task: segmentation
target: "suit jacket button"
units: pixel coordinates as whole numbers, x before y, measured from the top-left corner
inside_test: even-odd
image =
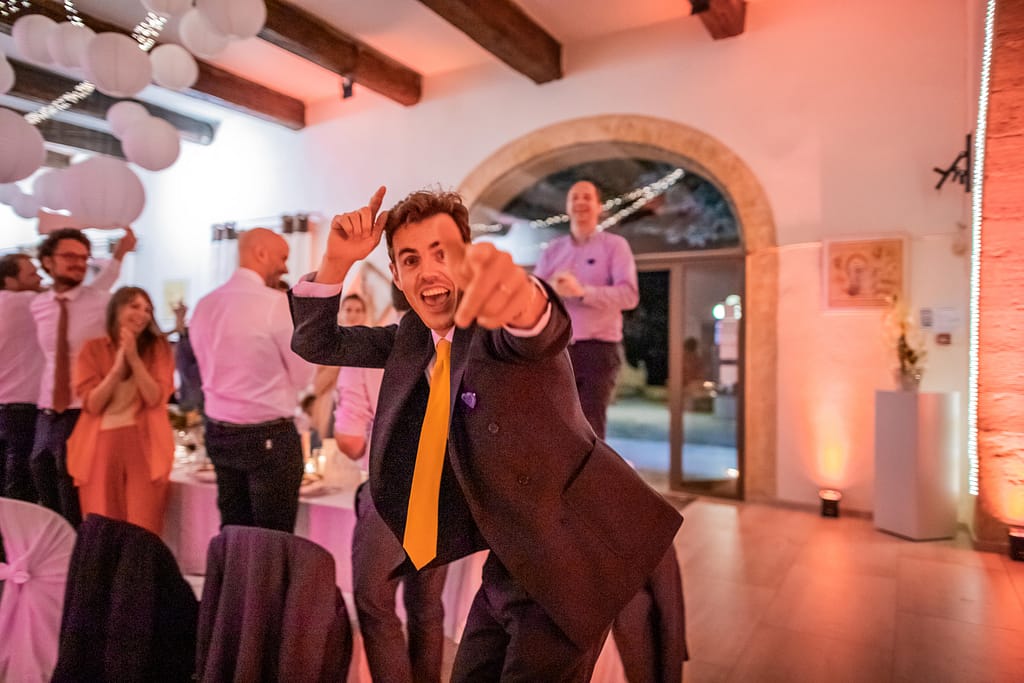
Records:
[[[492,422],[493,423],[489,423],[487,428],[489,433],[493,435],[497,434],[499,431],[499,427],[496,423]]]
[[[519,485],[527,485],[530,481],[530,477],[527,475],[518,475],[517,481]]]

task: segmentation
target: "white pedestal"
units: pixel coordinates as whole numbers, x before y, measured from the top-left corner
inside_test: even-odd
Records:
[[[956,392],[928,393],[900,391],[877,391],[875,403],[875,444],[874,523],[876,528],[915,540],[954,537],[957,527],[957,508],[959,492],[958,455],[959,396]]]

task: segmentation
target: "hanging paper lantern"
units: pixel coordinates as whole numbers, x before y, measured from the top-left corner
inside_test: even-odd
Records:
[[[15,80],[15,74],[13,68],[2,53],[0,56],[0,94],[4,94],[10,91],[14,84]]]
[[[39,203],[34,196],[26,194],[22,194],[13,200],[11,207],[17,215],[23,218],[34,218],[37,214],[40,208]]]
[[[152,76],[152,67],[147,53],[143,52],[136,41],[126,35],[110,32],[98,34],[90,40],[86,48],[83,66],[86,77],[103,93],[113,97],[130,97],[136,95],[149,84]]]
[[[56,25],[48,35],[47,40],[48,51],[53,62],[62,67],[72,69],[81,67],[84,60],[85,48],[96,34],[86,26],[67,22],[63,22]]]
[[[143,6],[148,10],[158,15],[165,17],[174,17],[182,15],[190,9],[192,5],[192,0],[142,0]]]
[[[14,22],[11,33],[19,53],[28,60],[43,64],[51,64],[51,58],[48,46],[48,37],[57,25],[54,21],[40,14],[32,14],[20,17]]]
[[[150,56],[153,67],[153,77],[155,82],[163,87],[175,90],[183,90],[192,86],[197,80],[199,73],[198,66],[192,55],[185,49],[178,45],[172,44],[165,44],[157,47],[150,52]]]
[[[68,208],[76,219],[90,226],[104,228],[130,225],[141,213],[145,203],[145,194],[142,184],[125,162],[111,157],[97,156],[69,168],[63,180],[67,192]]]
[[[127,129],[121,138],[123,150],[128,160],[150,171],[158,171],[166,169],[176,161],[180,151],[180,138],[177,129],[165,120],[155,117],[150,118],[135,123]]]
[[[28,177],[40,167],[45,159],[44,140],[38,129],[31,125],[20,115],[8,109],[0,109],[0,179],[0,183],[8,183]]]
[[[64,170],[51,170],[37,176],[33,182],[32,193],[41,207],[57,210],[68,208],[67,197],[63,186]]]
[[[196,0],[196,9],[201,12],[215,30],[225,36],[242,39],[254,37],[263,29],[267,16],[267,10],[263,0]]]
[[[136,123],[151,118],[148,111],[141,103],[125,100],[116,103],[109,108],[106,115],[106,119],[115,137],[121,139],[127,129]]]
[[[198,10],[194,8],[184,14],[180,21],[178,29],[182,45],[195,55],[201,58],[214,58],[226,48],[229,42],[229,38],[215,30]]]
[[[13,202],[14,198],[22,194],[20,189],[15,183],[6,183],[4,184],[0,184],[0,204],[10,205]]]

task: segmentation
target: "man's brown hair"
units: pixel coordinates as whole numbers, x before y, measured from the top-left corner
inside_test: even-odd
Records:
[[[447,214],[453,219],[460,232],[464,242],[469,243],[471,239],[468,210],[458,193],[449,191],[434,191],[422,190],[412,193],[397,203],[389,212],[384,230],[389,257],[394,260],[392,245],[394,233],[407,224],[419,222],[438,214]]]

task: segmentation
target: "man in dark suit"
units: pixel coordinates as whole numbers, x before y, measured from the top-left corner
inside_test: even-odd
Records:
[[[417,192],[377,216],[385,192],[382,187],[362,209],[335,217],[320,270],[292,290],[293,349],[313,363],[385,368],[370,455],[370,491],[378,512],[407,550],[400,572],[442,565],[480,549],[491,549],[453,668],[452,681],[587,681],[613,618],[642,586],[671,543],[682,519],[613,451],[596,437],[582,413],[566,348],[571,333],[568,317],[556,294],[488,243],[471,245],[467,209],[454,193]],[[350,268],[374,249],[385,231],[394,281],[408,298],[415,315],[406,315],[399,325],[385,328],[341,327],[335,324],[341,285]],[[440,456],[436,462],[429,456],[440,414],[443,431]],[[432,486],[432,500],[423,494],[425,481]]]

